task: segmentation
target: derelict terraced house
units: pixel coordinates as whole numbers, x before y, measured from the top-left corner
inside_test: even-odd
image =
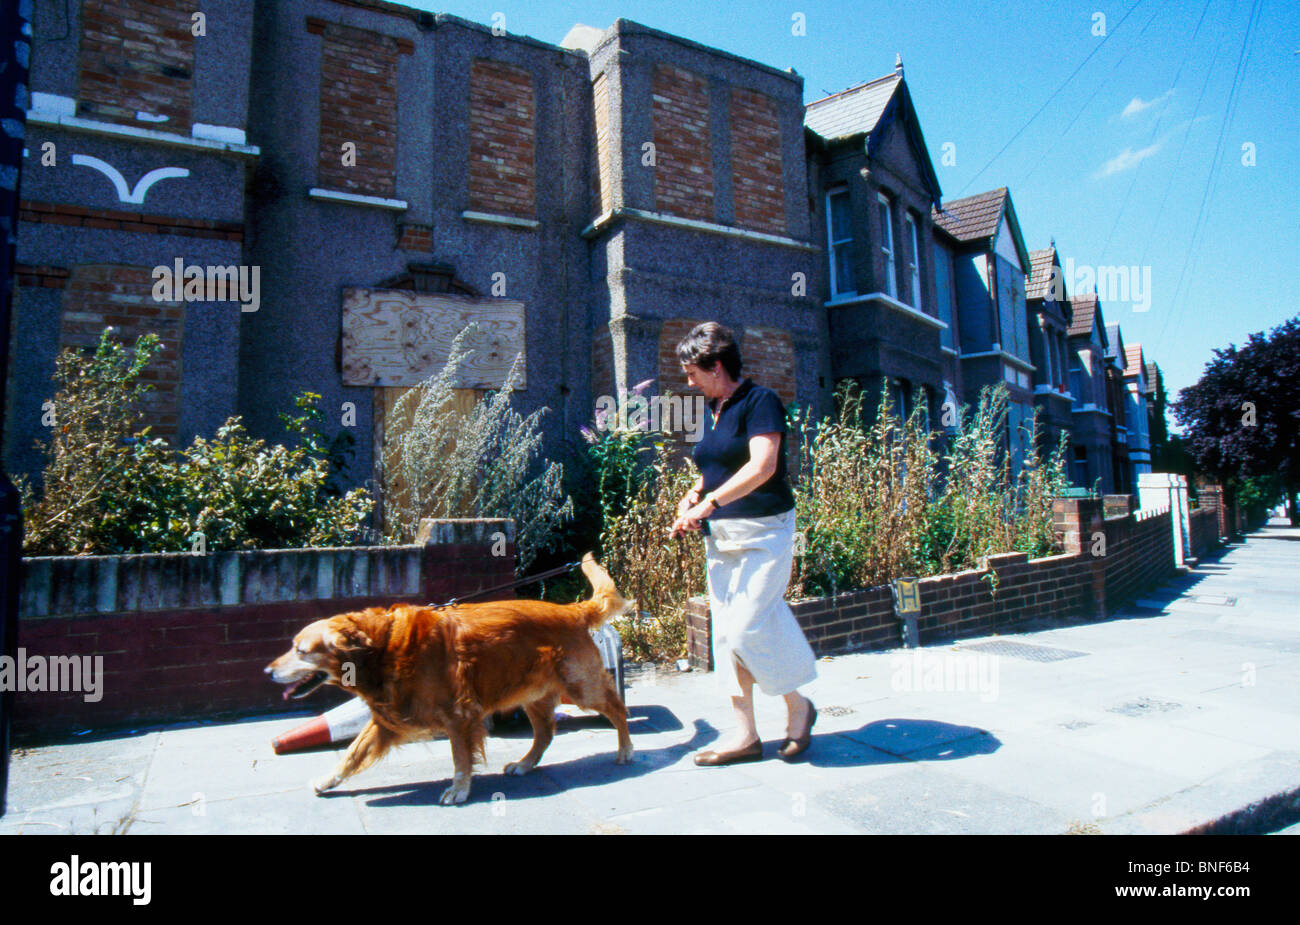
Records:
[[[348,478],[356,485],[373,477],[395,398],[442,366],[455,332],[475,320],[479,353],[457,381],[466,398],[503,385],[513,357],[523,354],[514,405],[524,414],[545,407],[543,452],[556,459],[591,419],[596,398],[653,378],[656,391],[688,392],[672,348],[699,320],[718,319],[739,332],[747,374],[819,416],[830,412],[835,383],[852,377],[874,393],[885,379],[905,412],[923,395],[937,424],[942,405],[973,401],[980,385],[1007,381],[1018,421],[1034,404],[1024,293],[1028,259],[1006,190],[939,207],[941,194],[902,69],[806,106],[801,76],[621,19],[605,31],[576,25],[559,46],[380,0],[79,0],[35,3],[31,106],[22,181],[8,457],[12,470],[37,475],[42,413],[58,348],[92,343],[107,324],[127,339],[154,330],[165,346],[144,377],[157,388],[146,415],[158,432],[185,443],[238,413],[257,436],[281,437],[280,415],[305,390],[358,439]],[[154,298],[153,269],[177,266],[255,269],[256,302]]]
[[[284,0],[278,3],[82,0],[35,5],[31,108],[22,186],[9,459],[14,471],[36,473],[42,409],[59,347],[89,344],[107,324],[129,339],[147,330],[159,332],[166,349],[145,376],[158,388],[148,419],[182,443],[213,430],[228,414],[242,414],[252,434],[282,435],[279,416],[302,390],[320,393],[324,410],[359,439],[350,475],[356,484],[372,475],[386,410],[400,392],[440,368],[454,334],[470,319],[481,325],[480,355],[457,384],[469,392],[502,386],[514,355],[524,355],[516,407],[524,413],[546,406],[544,453],[556,457],[591,417],[595,398],[644,379],[686,393],[672,347],[700,319],[721,319],[741,332],[748,373],[791,400],[819,402],[829,377],[807,186],[801,77],[619,19],[608,31],[576,26],[562,47],[377,0]],[[241,265],[258,269],[258,304],[153,299],[151,270],[180,265]]]

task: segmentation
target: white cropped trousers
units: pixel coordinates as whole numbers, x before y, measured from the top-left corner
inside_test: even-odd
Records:
[[[742,662],[764,694],[782,696],[817,678],[815,655],[784,598],[792,572],[795,510],[757,518],[726,518],[708,521],[711,533],[706,536],[707,580],[711,606],[713,656],[716,680],[721,688],[733,697],[742,696],[734,662]]]

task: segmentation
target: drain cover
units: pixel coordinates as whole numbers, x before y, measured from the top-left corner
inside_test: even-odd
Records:
[[[1049,662],[1085,656],[1091,653],[1046,646],[1034,645],[1004,640],[989,641],[959,646],[961,650],[975,650],[986,653],[1021,658],[1041,662]]]
[[[1131,716],[1138,716],[1156,712],[1165,712],[1180,708],[1182,704],[1143,697],[1114,707],[1108,708],[1108,712]]]
[[[1235,606],[1237,599],[1236,597],[1221,595],[1197,595],[1194,599],[1196,603],[1220,606]]]
[[[855,712],[853,708],[840,706],[830,706],[819,709],[819,713],[831,716],[843,716],[851,714]]]

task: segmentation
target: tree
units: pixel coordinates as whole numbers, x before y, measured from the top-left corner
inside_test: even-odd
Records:
[[[1262,331],[1252,334],[1241,348],[1216,349],[1199,382],[1181,391],[1172,409],[1186,433],[1186,444],[1200,469],[1226,484],[1238,484],[1247,479],[1275,473],[1287,494],[1293,525],[1300,525],[1295,499],[1300,486],[1300,314],[1272,330],[1266,337]]]

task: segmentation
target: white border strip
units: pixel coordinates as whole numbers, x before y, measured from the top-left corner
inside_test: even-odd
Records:
[[[398,211],[406,210],[408,206],[406,201],[350,193],[322,188],[313,187],[308,190],[309,198],[325,201],[337,202],[355,205],[370,206]]]
[[[769,234],[696,220],[667,215],[662,213],[632,208],[619,208],[603,213],[581,232],[581,237],[590,238],[619,218],[629,218],[758,242],[772,244],[814,252],[822,250],[816,245],[784,236]]]
[[[492,213],[488,213],[466,210],[461,213],[462,218],[469,221],[506,226],[530,230],[534,230],[541,226],[539,221]]]
[[[948,325],[944,322],[903,303],[883,292],[876,292],[868,294],[837,299],[825,302],[824,306],[829,308],[871,301],[880,302],[908,316],[933,326],[939,329],[947,329]]]
[[[1013,365],[1019,366],[1025,371],[1033,372],[1037,369],[1034,365],[1015,356],[1003,350],[1000,349],[987,351],[971,353],[963,353],[959,355],[963,359],[972,358],[995,357],[999,357]]]
[[[78,117],[49,109],[32,109],[27,114],[27,121],[38,124],[54,125],[71,130],[156,143],[197,150],[220,151],[252,157],[260,156],[260,148],[256,146],[204,137],[180,135],[176,133],[108,123]]]

